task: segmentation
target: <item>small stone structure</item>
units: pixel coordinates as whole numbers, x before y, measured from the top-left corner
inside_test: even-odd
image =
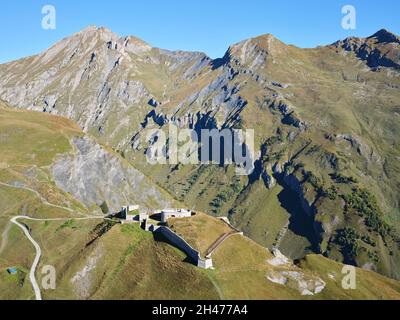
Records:
[[[123,210],[126,214],[130,214],[129,213],[134,211],[138,211],[140,207],[138,206],[140,205],[130,205],[122,207],[122,212]]]
[[[136,215],[137,214],[133,215],[131,213],[139,210],[139,206],[137,205],[130,205],[122,207],[121,213],[122,211],[122,216],[125,217],[125,220],[133,220],[133,219]]]
[[[140,214],[139,212],[138,218],[139,222],[142,222],[148,219],[149,218],[149,214],[147,213],[141,212]]]
[[[122,223],[133,223],[137,222],[141,223],[148,219],[149,217],[148,213],[144,212],[140,212],[140,207],[137,205],[130,205],[122,207],[121,211],[118,215],[122,221]]]
[[[184,218],[191,217],[192,215],[192,211],[185,209],[165,209],[161,211],[161,222],[165,223],[171,218]]]

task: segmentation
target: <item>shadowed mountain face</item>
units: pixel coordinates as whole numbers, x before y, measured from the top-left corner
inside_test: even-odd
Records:
[[[343,48],[345,50],[354,52],[356,56],[367,63],[369,67],[373,68],[384,67],[389,67],[399,69],[400,67],[400,38],[386,30],[382,29],[370,37],[361,39],[359,38],[348,38],[342,41],[335,42],[334,46]]]
[[[90,27],[61,41],[42,54],[12,62],[0,66],[0,97],[14,107],[35,110],[64,116],[76,121],[83,129],[121,153],[125,158],[188,206],[218,215],[230,215],[233,222],[255,240],[268,247],[277,246],[286,254],[299,258],[311,249],[334,259],[372,269],[396,278],[400,277],[399,228],[400,154],[399,135],[400,100],[399,37],[383,29],[369,38],[349,38],[331,45],[310,49],[302,49],[282,43],[271,35],[265,35],[232,45],[222,59],[212,60],[202,53],[173,52],[155,48],[134,37],[120,37],[105,28]],[[249,177],[237,177],[233,166],[148,166],[143,153],[147,146],[142,138],[146,129],[164,127],[174,124],[181,128],[246,128],[255,130],[255,145],[257,150],[256,171]],[[302,215],[307,225],[301,228]],[[287,208],[298,208],[296,214]],[[282,194],[296,195],[283,198]]]

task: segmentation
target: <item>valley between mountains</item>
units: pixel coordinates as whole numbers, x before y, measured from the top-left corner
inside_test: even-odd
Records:
[[[286,44],[268,34],[233,44],[222,58],[213,60],[204,53],[162,50],[132,36],[122,37],[105,28],[89,27],[55,44],[41,54],[0,65],[0,297],[4,299],[38,299],[30,275],[37,251],[27,236],[26,231],[40,248],[40,259],[34,274],[40,287],[42,266],[53,265],[57,272],[57,289],[40,291],[42,299],[400,299],[400,164],[400,37],[383,29],[368,38],[350,38],[312,49],[304,49]],[[144,137],[149,128],[167,130],[171,126],[194,129],[253,129],[255,134],[254,170],[250,176],[237,176],[234,165],[149,165],[144,154],[149,146]],[[233,235],[214,252],[214,270],[202,270],[193,265],[182,251],[133,224],[123,224],[107,217],[129,204],[136,204],[148,212],[164,208],[184,208],[207,213],[196,224],[184,219],[172,224],[195,246],[211,234],[201,226],[208,225],[218,236],[225,232],[218,227],[219,217],[228,217],[233,226],[244,232],[243,236]],[[343,264],[357,266],[357,290],[343,290]],[[13,266],[17,274],[7,272]]]

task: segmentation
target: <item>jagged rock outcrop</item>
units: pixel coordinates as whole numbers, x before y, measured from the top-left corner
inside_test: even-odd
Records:
[[[339,142],[345,141],[349,143],[351,147],[352,148],[361,156],[368,160],[369,161],[373,161],[377,163],[381,163],[381,159],[377,153],[369,146],[360,139],[359,137],[347,134],[339,134],[334,139],[336,143],[341,143]]]
[[[385,29],[382,29],[373,35],[367,38],[359,38],[351,37],[341,41],[336,42],[336,43],[332,45],[350,52],[354,52],[357,57],[362,60],[365,61],[370,68],[388,67],[398,69],[400,69],[400,38]]]
[[[303,271],[287,270],[280,271],[272,271],[268,272],[266,276],[268,280],[272,282],[280,285],[289,287],[299,291],[301,295],[306,296],[312,296],[320,293],[326,288],[326,284],[321,278],[313,276],[307,275]],[[268,260],[267,263],[271,265],[271,266],[284,268],[287,267],[294,267],[293,263],[277,249],[274,249],[273,252],[274,258]]]
[[[271,259],[267,261],[267,263],[273,266],[282,266],[291,264],[290,260],[285,256],[276,248],[274,248],[273,251],[274,258]]]
[[[276,181],[274,177],[266,170],[264,170],[261,175],[261,177],[265,185],[268,189],[272,189],[276,184]]]

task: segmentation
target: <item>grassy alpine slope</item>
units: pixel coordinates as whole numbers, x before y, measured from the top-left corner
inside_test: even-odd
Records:
[[[67,119],[36,112],[15,110],[0,102],[0,135],[1,139],[0,170],[0,276],[1,299],[34,299],[28,275],[34,256],[33,247],[18,227],[11,223],[10,219],[15,216],[25,216],[38,219],[63,219],[59,221],[32,221],[21,218],[20,221],[28,226],[34,238],[41,245],[43,254],[39,267],[50,264],[56,267],[61,280],[64,269],[77,258],[85,255],[81,253],[89,242],[97,239],[104,230],[109,230],[107,223],[100,218],[91,218],[103,214],[99,206],[91,202],[81,202],[71,193],[58,187],[54,180],[52,167],[59,157],[74,157],[74,139],[82,139],[86,136],[73,122]],[[106,188],[112,188],[121,193],[126,201],[144,201],[141,205],[154,205],[156,209],[164,203],[171,203],[167,193],[152,184],[150,180],[139,174],[116,153],[98,146],[96,148],[104,151],[99,155],[114,164],[114,170],[121,166],[119,174],[129,173],[138,177],[138,185],[132,185],[137,191],[144,187],[148,192],[148,196],[133,198],[132,193],[124,193],[119,184],[111,185]],[[91,162],[91,169],[79,167],[79,161],[75,158],[75,171],[84,176],[90,176],[96,168]],[[68,291],[68,295],[63,295],[64,289],[61,284],[59,298],[78,298],[81,296]],[[6,269],[11,267],[16,267],[18,271],[17,275],[9,275]],[[112,200],[112,194],[106,193],[102,195],[105,202]],[[97,185],[96,190],[101,190],[103,186]],[[96,158],[96,154],[92,152],[92,158]],[[100,176],[101,172],[96,171]]]

